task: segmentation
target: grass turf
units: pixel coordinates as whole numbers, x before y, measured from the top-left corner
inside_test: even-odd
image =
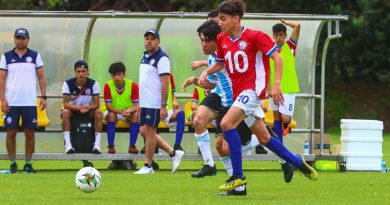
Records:
[[[326,172],[319,172],[321,178],[316,182],[311,182],[297,171],[291,183],[286,184],[283,179],[282,173],[278,162],[243,162],[246,169],[248,195],[244,197],[233,197],[219,196],[218,186],[227,179],[227,175],[223,172],[221,162],[216,162],[219,169],[217,176],[200,179],[194,179],[190,177],[190,173],[199,168],[202,162],[184,161],[179,171],[174,174],[170,173],[170,162],[159,162],[162,171],[156,171],[155,175],[141,176],[134,175],[132,171],[118,171],[106,170],[108,161],[93,161],[96,168],[101,172],[103,180],[101,187],[96,192],[88,194],[80,192],[75,185],[75,174],[82,165],[80,161],[34,161],[34,168],[38,170],[37,174],[30,175],[26,174],[0,175],[0,204],[64,204],[68,205],[75,204],[215,204],[350,204],[381,204],[390,199],[388,188],[390,174],[375,172],[348,172],[342,173],[334,171]],[[384,158],[390,163],[390,135],[385,135],[383,146]],[[6,167],[7,161],[1,161],[1,167]],[[23,167],[23,161],[18,161],[19,168]],[[138,162],[138,167],[142,166],[142,162]],[[331,138],[337,138],[337,133]]]

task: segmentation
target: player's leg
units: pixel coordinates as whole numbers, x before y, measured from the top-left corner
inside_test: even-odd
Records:
[[[202,102],[198,108],[196,114],[193,119],[193,122],[195,130],[195,138],[204,161],[204,167],[190,176],[198,178],[210,175],[216,175],[216,169],[214,160],[212,156],[210,140],[210,135],[207,129],[208,123],[215,119],[220,115],[221,109],[221,100],[219,95],[212,93],[207,96]],[[222,129],[219,126],[219,122],[216,128],[216,133],[222,133]]]
[[[23,171],[25,173],[34,173],[34,170],[31,163],[32,156],[34,152],[35,146],[35,130],[37,127],[37,110],[36,106],[28,106],[24,107],[20,107],[21,116],[22,120],[22,125],[24,129],[25,139],[25,152],[26,162],[24,166]]]
[[[181,146],[182,139],[184,134],[185,122],[185,114],[183,110],[173,110],[172,114],[169,118],[169,122],[171,123],[176,121],[176,135],[174,147],[175,150],[180,150],[184,151],[184,150]]]
[[[291,122],[295,107],[295,100],[296,94],[284,94],[283,96],[285,100],[282,106],[281,105],[279,111],[281,115],[281,119],[283,128],[283,135],[286,136],[287,136],[290,130],[289,126]]]
[[[242,167],[242,154],[240,137],[238,132],[236,128],[238,125],[246,116],[244,112],[241,108],[234,106],[236,103],[236,101],[228,111],[222,120],[221,125],[222,129],[224,130],[225,140],[228,142],[233,169],[233,175],[227,180],[225,184],[218,188],[222,191],[227,191],[246,184],[246,179],[243,172]]]
[[[98,109],[95,110],[91,112],[90,113],[91,118],[95,119],[94,120],[95,138],[94,144],[93,148],[92,153],[99,154],[101,153],[101,148],[100,144],[101,140],[102,122],[102,112]]]
[[[136,146],[136,142],[138,137],[139,131],[139,118],[138,111],[134,113],[133,113],[130,118],[129,120],[130,122],[130,126],[129,130],[130,134],[130,141],[128,151],[128,153],[134,154],[138,154],[139,152],[139,151]]]
[[[72,112],[68,109],[63,109],[61,112],[62,125],[64,137],[65,145],[65,153],[68,154],[75,153],[75,151],[73,147],[71,142],[70,135],[71,122]]]
[[[257,136],[260,142],[277,155],[288,163],[295,166],[296,167],[311,180],[315,181],[318,179],[318,175],[314,169],[308,165],[306,163],[303,158],[296,155],[292,153],[278,140],[274,137],[270,137],[270,135],[266,128],[262,119],[256,118],[252,124],[251,129],[253,133]]]
[[[10,160],[10,172],[13,173],[17,173],[18,169],[16,162],[16,141],[17,129],[19,125],[19,114],[18,109],[17,107],[13,107],[11,106],[8,113],[7,112],[5,117],[4,124],[4,129],[5,127],[7,133],[6,140],[6,145],[8,156]]]
[[[115,132],[116,134],[115,126],[118,119],[117,116],[117,114],[112,112],[107,111],[106,110],[104,115],[106,119],[107,123],[107,137],[108,143],[107,150],[108,148],[108,153],[112,153],[112,154],[116,153],[115,144]]]
[[[231,161],[229,147],[227,143],[224,139],[224,134],[216,136],[216,148],[220,156],[220,158],[225,168],[228,175],[232,176],[233,172],[232,163]],[[243,121],[238,125],[238,133],[239,131],[241,141],[242,149],[245,147],[247,142],[250,142],[251,136],[252,135],[251,131],[246,125]],[[225,192],[221,192],[221,195],[232,196],[238,195],[239,196],[243,196],[247,195],[246,185],[242,185],[235,188],[231,190],[229,190]]]
[[[176,172],[181,162],[182,158],[184,155],[184,151],[180,150],[176,150],[171,147],[164,139],[162,139],[160,135],[156,134],[155,136],[156,140],[156,146],[168,153],[171,158],[172,164],[172,173]]]
[[[137,174],[153,174],[154,172],[152,166],[152,162],[154,154],[154,151],[156,147],[156,132],[158,125],[160,121],[160,109],[142,108],[140,108],[140,132],[143,137],[144,137],[145,141],[145,162],[143,167],[139,170],[134,173]]]
[[[207,129],[208,123],[217,117],[217,112],[212,110],[205,105],[200,105],[197,110],[197,113],[193,121],[195,129],[195,138],[204,161],[203,167],[199,170],[191,175],[192,177],[199,178],[206,176],[212,176],[216,175],[217,170],[215,164],[212,154],[211,149],[210,139],[210,135]],[[220,129],[217,128],[216,133],[221,132]]]

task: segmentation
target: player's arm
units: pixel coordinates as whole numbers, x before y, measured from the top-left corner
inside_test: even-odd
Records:
[[[204,66],[208,66],[208,62],[204,60],[200,60],[198,61],[193,61],[191,64],[192,71],[193,70],[195,70],[200,67]]]
[[[277,52],[273,52],[270,57],[271,58],[273,59],[275,67],[274,84],[272,90],[270,91],[270,95],[273,99],[276,105],[283,104],[284,101],[280,84],[282,76],[283,68],[283,61],[279,53]]]
[[[130,113],[131,114],[136,113],[138,111],[139,105],[139,87],[137,83],[133,82],[132,85],[132,91],[130,100],[131,100],[133,105],[132,107],[128,109]]]
[[[68,109],[74,111],[79,111],[81,110],[81,106],[75,105],[71,103],[72,99],[70,94],[63,94],[63,105],[64,109]]]
[[[176,88],[173,75],[171,73],[170,76],[171,89],[172,95],[172,109],[174,110],[179,109],[179,103],[177,101],[175,93],[176,92]]]
[[[90,112],[88,111],[99,109],[99,102],[100,88],[99,83],[96,81],[95,81],[92,88],[93,91],[92,96],[92,100],[93,100],[91,105],[87,106],[89,108],[86,111]]]
[[[216,61],[207,69],[202,72],[198,81],[198,83],[202,88],[206,82],[205,82],[208,75],[213,74],[223,69],[224,69],[224,62],[220,62]]]
[[[198,107],[199,96],[198,89],[196,88],[194,88],[193,94],[191,102],[191,109],[192,111],[196,111]]]
[[[93,95],[93,103],[90,107],[89,106],[90,110],[94,110],[99,109],[99,96],[100,95],[97,94]]]
[[[42,66],[38,68],[37,69],[36,71],[37,75],[39,84],[42,98],[41,99],[40,104],[39,106],[41,110],[45,109],[46,107],[46,82],[44,72],[44,70]]]
[[[210,80],[208,79],[205,81],[203,86],[201,86],[198,84],[199,78],[193,76],[188,78],[187,78],[184,83],[183,86],[183,90],[186,91],[186,89],[189,85],[193,84],[197,86],[201,87],[205,89],[211,89],[215,88],[216,84],[217,83],[210,82]]]
[[[166,74],[164,74],[160,75],[161,87],[161,103],[160,116],[161,120],[164,120],[167,116],[167,104],[168,96],[169,78],[170,78],[168,73]]]
[[[1,108],[3,113],[7,113],[9,110],[8,104],[5,97],[5,82],[7,73],[6,71],[1,69],[0,72],[0,91],[1,105],[2,103]]]
[[[286,25],[291,27],[293,30],[291,34],[291,40],[292,40],[296,43],[298,42],[300,31],[300,23],[298,22],[292,21],[281,19],[281,22]]]

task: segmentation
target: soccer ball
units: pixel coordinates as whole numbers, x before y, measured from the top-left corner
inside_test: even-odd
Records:
[[[77,172],[75,180],[76,185],[78,188],[80,190],[86,193],[90,193],[96,191],[99,187],[101,183],[101,176],[100,174],[95,168],[91,167],[84,167]]]

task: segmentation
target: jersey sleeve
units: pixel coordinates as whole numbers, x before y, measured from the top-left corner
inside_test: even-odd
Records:
[[[173,75],[171,73],[170,76],[170,81],[172,92],[173,95],[176,91],[176,89]]]
[[[104,95],[103,93],[104,101],[107,102],[112,102],[112,97],[110,88],[108,84],[107,83],[105,84],[103,90],[104,88]]]
[[[139,87],[134,81],[132,84],[132,90],[131,99],[132,103],[138,103],[139,101]]]
[[[95,81],[92,88],[93,90],[92,96],[93,95],[99,95],[100,94],[100,90],[99,83],[96,81]]]
[[[7,67],[5,55],[2,55],[0,62],[0,69],[3,70],[7,70]]]
[[[265,54],[269,57],[270,56],[277,50],[277,46],[268,35],[260,31],[257,31],[255,35],[255,44],[258,50]]]
[[[39,53],[37,54],[36,63],[36,68],[41,68],[44,64]]]
[[[70,95],[71,94],[70,91],[68,84],[65,82],[63,84],[62,90],[62,94],[65,95]]]
[[[290,50],[292,50],[294,57],[296,53],[297,43],[298,42],[293,41],[290,37],[290,40],[286,42],[287,44],[290,48]]]
[[[197,103],[199,99],[199,95],[198,90],[197,88],[194,88],[192,99],[192,103],[193,102]]]
[[[159,75],[168,74],[170,73],[170,61],[168,57],[167,56],[163,56],[163,58],[162,56],[157,64],[157,67]]]
[[[217,62],[224,62],[224,58],[222,48],[222,42],[224,34],[222,33],[220,33],[217,37],[216,41],[217,41],[216,57],[215,60]]]

